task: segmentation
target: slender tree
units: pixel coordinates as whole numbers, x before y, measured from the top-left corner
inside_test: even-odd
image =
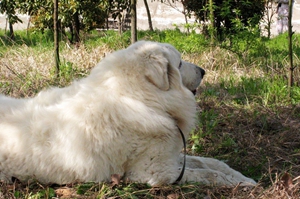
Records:
[[[288,23],[288,29],[289,47],[289,82],[288,80],[289,94],[291,98],[291,87],[292,87],[294,83],[293,76],[293,72],[295,68],[293,65],[293,56],[292,39],[293,34],[292,27],[292,14],[293,4],[293,0],[289,0],[289,6]]]
[[[190,33],[190,28],[188,24],[188,19],[191,15],[189,14],[191,14],[189,10],[188,11],[187,6],[186,4],[188,0],[160,0],[162,4],[163,2],[164,4],[169,6],[179,12],[183,14],[184,16],[186,26],[185,27],[187,31],[187,33]],[[183,8],[180,7],[182,6],[177,6],[179,5],[174,2],[176,1],[181,2],[181,3],[183,6]],[[151,0],[154,1],[156,0]]]
[[[149,7],[147,0],[144,0],[144,4],[146,9],[148,19],[149,29],[151,31],[153,31],[153,27],[152,22],[151,15]]]
[[[209,11],[210,27],[209,29],[211,41],[210,40],[211,44],[210,42],[211,47],[211,51],[212,51],[214,43],[215,43],[215,22],[214,18],[215,20],[214,13],[214,5],[213,0],[209,0]]]
[[[54,56],[55,60],[56,72],[57,77],[59,77],[60,69],[59,64],[60,66],[59,51],[59,38],[58,21],[58,0],[54,0],[54,10],[53,14],[54,30]]]
[[[274,7],[274,0],[265,0],[265,15],[264,13],[265,17],[263,19],[263,23],[266,23],[265,28],[267,32],[267,37],[270,38],[271,36],[271,26],[273,22],[273,18],[276,12],[275,8]]]
[[[18,6],[18,2],[14,1],[4,0],[0,0],[0,13],[4,13],[8,16],[7,17],[9,28],[9,37],[13,40],[15,39],[13,27],[13,23],[14,24],[18,22],[22,22],[18,17],[16,13],[17,8]]]
[[[131,43],[135,43],[137,40],[137,20],[136,5],[136,0],[131,0]]]
[[[15,40],[15,37],[13,28],[13,24],[9,18],[8,17],[9,25],[9,35],[10,39]]]
[[[181,0],[181,2],[183,6],[182,14],[184,15],[186,26],[187,24],[186,28],[187,26],[187,32],[190,33],[190,27],[188,25],[188,21],[189,13],[187,9],[185,4],[185,0]]]
[[[75,39],[75,43],[78,45],[80,42],[80,25],[79,14],[77,10],[73,15],[73,27]]]

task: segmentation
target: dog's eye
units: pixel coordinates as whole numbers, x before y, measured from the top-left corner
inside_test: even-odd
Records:
[[[178,68],[180,69],[182,66],[182,62],[181,60]]]

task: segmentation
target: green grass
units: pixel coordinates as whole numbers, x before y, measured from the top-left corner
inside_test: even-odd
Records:
[[[209,43],[207,39],[205,39],[203,35],[194,33],[188,34],[183,33],[178,30],[162,30],[164,31],[155,30],[154,32],[144,31],[138,31],[138,40],[148,40],[168,43],[172,43],[176,48],[182,52],[191,53],[200,52],[205,50]],[[106,45],[110,48],[115,50],[127,47],[130,43],[131,39],[129,30],[120,36],[118,32],[111,30],[108,31],[92,31],[85,35],[85,44],[92,47],[100,45]]]
[[[242,104],[257,103],[269,107],[288,104],[291,102],[293,104],[298,104],[300,99],[299,93],[300,89],[299,87],[294,87],[292,90],[292,99],[289,98],[289,91],[287,87],[287,80],[281,77],[246,77],[236,78],[232,75],[227,79],[221,79],[220,88],[228,92],[231,96],[237,96],[232,99],[238,104]]]
[[[116,186],[106,183],[77,183],[63,187],[55,185],[41,185],[36,182],[29,185],[17,185],[13,189],[0,183],[0,190],[8,196],[12,195],[17,198],[50,198],[58,195],[57,190],[66,189],[74,195],[70,198],[153,198],[166,197],[174,194],[180,198],[202,198],[206,197],[215,198],[247,198],[251,194],[259,198],[274,198],[273,194],[269,195],[280,180],[280,176],[287,172],[295,178],[300,175],[300,152],[299,132],[300,126],[300,69],[299,61],[300,49],[299,44],[300,34],[294,34],[294,50],[295,72],[295,85],[291,90],[292,94],[290,98],[287,86],[288,54],[287,35],[283,34],[270,40],[251,33],[243,33],[232,40],[231,46],[225,42],[216,46],[210,51],[209,40],[202,35],[194,33],[188,34],[175,30],[169,30],[157,31],[140,31],[137,38],[141,39],[172,43],[181,53],[184,59],[199,65],[206,69],[206,75],[197,95],[197,102],[200,108],[196,128],[191,133],[188,142],[188,152],[192,154],[218,158],[244,174],[259,181],[262,189],[244,192],[220,187],[209,187],[197,184],[152,188],[147,185],[124,182]],[[32,97],[41,90],[50,86],[68,86],[72,80],[86,76],[92,67],[111,51],[127,47],[130,43],[130,31],[120,35],[114,31],[92,31],[82,35],[83,41],[78,49],[62,40],[60,44],[61,64],[60,79],[56,79],[54,71],[54,60],[52,52],[53,46],[52,33],[47,31],[43,34],[39,32],[31,32],[27,35],[25,31],[16,32],[16,41],[10,41],[4,33],[0,30],[0,93],[17,97]],[[280,194],[283,189],[278,189],[275,194]],[[299,191],[294,191],[295,196],[300,196]]]
[[[15,40],[11,40],[5,32],[4,30],[0,29],[0,47],[7,47],[24,45],[31,46],[31,47],[38,46],[42,45],[44,47],[48,47],[53,46],[53,33],[50,31],[45,31],[44,33],[33,31],[28,30],[28,32],[24,31],[15,31]]]

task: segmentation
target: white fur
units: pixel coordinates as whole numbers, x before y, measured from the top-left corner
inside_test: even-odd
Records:
[[[76,180],[83,181],[109,181],[112,174],[118,174],[133,181],[148,183],[152,185],[172,184],[179,176],[182,159],[180,152],[183,145],[177,126],[181,129],[187,138],[190,131],[194,126],[196,109],[196,102],[191,91],[196,89],[200,83],[204,70],[187,62],[182,62],[182,68],[178,69],[181,61],[179,52],[171,45],[152,42],[140,41],[123,50],[112,53],[103,60],[93,69],[88,77],[75,82],[67,88],[53,88],[40,92],[36,97],[29,99],[14,99],[0,95],[0,180],[10,181],[12,177],[25,181],[34,178],[43,183],[69,183]],[[227,185],[235,185],[240,182],[256,184],[254,181],[233,170],[223,163],[213,159],[187,156],[187,167],[182,182],[191,181],[196,181],[208,184]]]

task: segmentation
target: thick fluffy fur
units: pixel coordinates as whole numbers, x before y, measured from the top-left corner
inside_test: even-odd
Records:
[[[177,126],[181,129],[187,138],[190,131],[194,126],[196,107],[195,99],[192,93],[199,85],[205,70],[181,60],[179,52],[171,45],[152,42],[140,41],[123,50],[112,53],[103,60],[93,69],[88,77],[75,82],[71,86],[64,88],[53,88],[40,92],[36,97],[29,99],[15,99],[0,95],[0,180],[10,181],[12,177],[25,181],[34,178],[43,183],[69,183],[76,180],[83,181],[109,181],[112,174],[118,174],[133,181],[148,183],[152,185],[172,184],[179,176],[182,159],[180,152],[183,145]],[[233,170],[223,163],[213,159],[187,156],[187,166],[182,182],[191,181],[196,181],[208,184],[229,185],[235,185],[240,182],[247,183],[255,183],[254,181]]]

